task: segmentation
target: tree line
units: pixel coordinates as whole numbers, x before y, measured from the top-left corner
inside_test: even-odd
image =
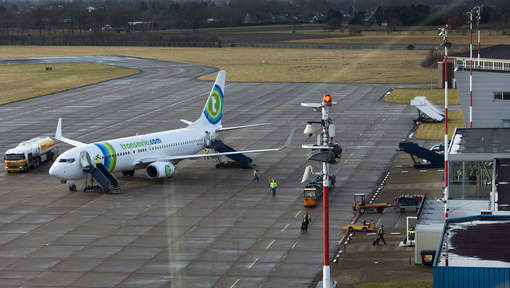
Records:
[[[0,40],[41,39],[54,39],[58,36],[60,40],[87,39],[101,40],[107,37],[111,40],[120,39],[153,40],[167,41],[176,40],[178,36],[159,32],[141,36],[141,32],[134,36],[116,36],[105,32],[159,31],[178,28],[189,28],[196,30],[205,27],[228,27],[232,26],[288,23],[292,24],[305,23],[323,23],[332,28],[348,25],[380,25],[399,26],[422,25],[442,25],[449,22],[460,25],[466,23],[466,11],[475,4],[472,0],[450,1],[430,0],[415,1],[411,4],[403,0],[385,0],[382,6],[380,0],[337,1],[331,0],[296,0],[292,1],[272,0],[229,0],[222,1],[207,0],[178,2],[169,0],[80,0],[62,1],[42,0],[37,3],[26,1],[3,0],[0,4]],[[482,11],[482,23],[497,23],[504,26],[510,24],[510,0],[485,0],[486,5]],[[204,41],[188,35],[187,40]]]

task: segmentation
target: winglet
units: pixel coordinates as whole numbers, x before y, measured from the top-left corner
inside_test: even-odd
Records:
[[[293,138],[296,128],[293,128],[290,134],[285,143],[281,148],[282,149],[287,148],[290,144]]]
[[[62,136],[62,120],[63,119],[59,118],[55,134],[55,139],[63,142],[74,146],[76,147],[86,145],[86,144],[81,142],[69,139],[66,138]]]
[[[59,117],[58,122],[55,134],[55,139],[60,140],[62,137],[61,129],[62,123],[61,125],[62,119],[60,118]]]

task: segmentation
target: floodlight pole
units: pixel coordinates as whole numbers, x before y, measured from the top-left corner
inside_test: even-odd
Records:
[[[448,217],[448,198],[449,194],[448,179],[448,61],[448,46],[450,45],[448,42],[448,24],[446,24],[444,28],[440,28],[441,33],[439,34],[443,36],[443,45],[445,49],[444,64],[444,80],[445,102],[444,106],[445,118],[445,124],[444,147],[444,199],[443,198],[444,206],[444,218],[447,219]]]
[[[329,256],[329,202],[330,180],[330,163],[335,163],[335,159],[340,157],[337,154],[341,152],[341,148],[333,142],[334,132],[334,125],[330,123],[329,112],[330,107],[337,102],[332,101],[331,95],[325,94],[321,103],[301,103],[301,106],[313,108],[317,112],[321,107],[321,122],[307,122],[310,123],[320,123],[322,127],[322,130],[315,145],[303,145],[302,147],[306,149],[311,149],[321,153],[318,154],[325,153],[325,157],[320,157],[316,159],[309,157],[309,160],[322,161],[323,200],[323,275],[322,288],[331,288],[332,284],[330,275]],[[305,127],[305,134],[308,134],[307,130]],[[330,127],[333,132],[330,133]]]
[[[469,87],[470,93],[469,91],[470,96],[470,100],[469,119],[469,127],[472,128],[472,68],[473,64],[472,57],[472,48],[473,50],[472,43],[472,38],[473,18],[473,9],[471,9],[469,13],[469,17],[470,17],[469,21],[470,27],[470,74]]]
[[[330,180],[329,173],[329,163],[323,161],[323,230],[323,288],[330,288],[331,282],[330,276],[329,255],[329,184]],[[327,103],[323,100],[322,107],[322,121],[323,125],[322,141],[322,145],[329,145],[329,108],[331,105],[331,103]]]

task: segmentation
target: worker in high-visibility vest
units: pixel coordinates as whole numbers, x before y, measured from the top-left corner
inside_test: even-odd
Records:
[[[378,230],[377,233],[377,238],[374,240],[373,245],[379,245],[379,241],[382,240],[385,246],[386,244],[386,242],[384,238],[384,225],[381,225]]]
[[[253,174],[254,180],[258,183],[259,183],[259,179],[258,170],[256,169],[253,170]]]
[[[306,232],[308,228],[309,224],[311,224],[312,220],[311,221],[311,216],[307,211],[303,218],[302,227],[301,225],[301,230]]]
[[[276,193],[276,189],[278,186],[276,181],[273,177],[270,183],[270,187],[272,192],[272,196],[274,197]]]
[[[96,155],[94,158],[94,162],[96,165],[100,163],[100,160],[99,155]]]

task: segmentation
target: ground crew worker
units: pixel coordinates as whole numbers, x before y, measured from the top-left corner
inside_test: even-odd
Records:
[[[385,246],[386,244],[384,237],[384,225],[381,225],[378,230],[377,233],[377,237],[373,243],[374,247],[376,244],[379,245],[379,241],[382,240]]]
[[[271,178],[270,187],[272,192],[272,196],[275,197],[276,191],[277,185],[278,187],[276,180],[273,178]]]
[[[100,163],[99,155],[97,154],[94,158],[94,162],[96,165]]]
[[[458,169],[457,172],[457,182],[462,182],[462,169]]]
[[[302,227],[301,225],[301,230],[306,232],[308,228],[309,224],[311,224],[312,220],[311,221],[311,216],[307,211],[303,218]]]
[[[205,148],[205,154],[208,154],[209,153],[209,149],[207,148]]]
[[[258,171],[256,168],[253,170],[253,173],[254,181],[255,179],[258,184],[259,182],[259,178]]]

